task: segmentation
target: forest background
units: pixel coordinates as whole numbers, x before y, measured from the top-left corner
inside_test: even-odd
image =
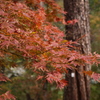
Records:
[[[7,83],[2,82],[1,85],[2,83],[2,90],[4,91],[0,91],[1,94],[6,92],[7,91],[11,91],[11,92],[17,99],[18,100],[34,100],[35,97],[35,100],[39,100],[38,99],[41,98],[40,100],[44,100],[44,96],[45,90],[43,91],[41,87],[42,87],[42,84],[40,82],[36,81],[34,80],[36,80],[34,76],[35,76],[32,71],[28,69],[27,70],[23,70],[25,69],[23,68],[21,63],[22,63],[21,59],[18,59],[16,62],[18,63],[20,67],[18,70],[18,68],[12,69],[14,68],[10,69],[9,68],[9,66],[7,66],[8,69],[5,69],[4,73],[13,81],[9,82],[5,82]],[[90,18],[91,34],[92,51],[92,52],[97,51],[95,52],[100,53],[100,45],[99,47],[100,39],[100,1],[98,0],[90,0]],[[63,90],[60,90],[58,89],[54,86],[51,87],[50,83],[49,85],[48,83],[48,88],[45,95],[48,96],[45,98],[49,97],[48,98],[47,100],[62,100],[63,96]],[[91,80],[91,100],[99,100],[100,96],[100,83],[94,82],[96,81]],[[59,5],[63,7],[63,3],[62,0],[55,0],[57,1]],[[100,68],[98,65],[98,70],[94,65],[93,70],[99,72],[100,72]],[[64,30],[64,26],[60,27],[62,25],[58,24],[57,26],[59,27],[63,30]]]

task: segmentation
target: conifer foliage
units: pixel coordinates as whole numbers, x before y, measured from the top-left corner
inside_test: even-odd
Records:
[[[0,60],[2,66],[2,60],[3,62],[4,60],[3,65],[6,59],[3,58],[7,57],[10,57],[11,59],[20,58],[18,59],[23,58],[25,62],[24,65],[27,68],[31,68],[36,74],[37,72],[37,80],[41,79],[45,79],[50,83],[56,83],[59,88],[63,88],[67,83],[63,78],[64,73],[68,73],[68,69],[75,70],[77,70],[76,66],[85,66],[85,64],[98,64],[99,62],[100,55],[96,54],[83,55],[76,50],[77,48],[73,45],[77,45],[77,43],[76,42],[68,41],[64,39],[65,36],[63,31],[62,31],[57,27],[53,24],[59,22],[63,24],[73,24],[77,23],[77,20],[73,19],[72,21],[65,22],[63,17],[60,16],[66,14],[54,1],[55,0],[21,0],[17,1],[9,0],[0,0]],[[91,76],[89,72],[85,72],[86,75],[87,73],[91,77],[99,81],[100,75],[95,74],[91,71]],[[13,99],[15,98],[11,95],[7,96],[4,96],[10,94],[7,92],[3,95],[0,98]],[[6,79],[1,73],[0,76],[0,81],[6,81]],[[13,61],[12,60],[11,66],[17,66],[15,62]]]

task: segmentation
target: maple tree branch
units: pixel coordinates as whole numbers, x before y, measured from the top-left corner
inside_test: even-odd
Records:
[[[26,59],[30,59],[33,60],[31,58],[22,56],[13,52],[2,49],[0,49],[2,51],[15,55],[19,57],[26,58]]]

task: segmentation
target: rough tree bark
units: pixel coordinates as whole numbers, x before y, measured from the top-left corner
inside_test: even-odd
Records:
[[[64,0],[64,7],[65,11],[69,12],[66,15],[66,21],[75,19],[79,20],[77,21],[79,22],[73,25],[68,25],[64,26],[66,27],[66,36],[67,40],[71,40],[74,41],[78,40],[79,43],[78,48],[79,51],[84,54],[89,54],[91,50],[90,45],[90,35],[89,18],[89,3],[88,1],[90,0]],[[76,66],[78,69],[78,71],[74,71],[70,70],[68,74],[66,75],[66,79],[69,83],[69,85],[65,87],[64,92],[64,96],[63,100],[89,100],[90,96],[90,91],[89,93],[90,89],[89,82],[89,77],[84,75],[82,72],[84,70],[90,70],[90,65],[87,65],[83,67],[81,66]],[[74,73],[74,77],[73,75]]]

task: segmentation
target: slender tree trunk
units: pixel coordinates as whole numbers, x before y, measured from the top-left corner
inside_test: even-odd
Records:
[[[91,50],[90,45],[90,35],[89,18],[89,4],[88,0],[64,0],[64,7],[65,11],[69,12],[66,15],[66,21],[75,19],[79,20],[77,21],[79,22],[73,25],[66,25],[66,34],[67,40],[71,40],[74,41],[78,40],[79,44],[78,47],[78,51],[79,49],[80,53],[87,54],[89,54]],[[85,74],[79,72],[82,72],[84,70],[90,70],[90,65],[87,65],[83,67],[81,66],[76,66],[78,69],[78,71],[71,71],[71,69],[67,75],[66,74],[66,79],[69,83],[69,85],[65,87],[64,92],[64,99],[62,100],[89,100],[90,96],[90,91],[89,93],[90,89],[89,82],[89,77],[84,75]]]
[[[32,100],[29,93],[26,93],[26,99],[28,100]]]
[[[45,100],[49,99],[48,96],[48,81],[46,80],[43,87],[43,100]]]

